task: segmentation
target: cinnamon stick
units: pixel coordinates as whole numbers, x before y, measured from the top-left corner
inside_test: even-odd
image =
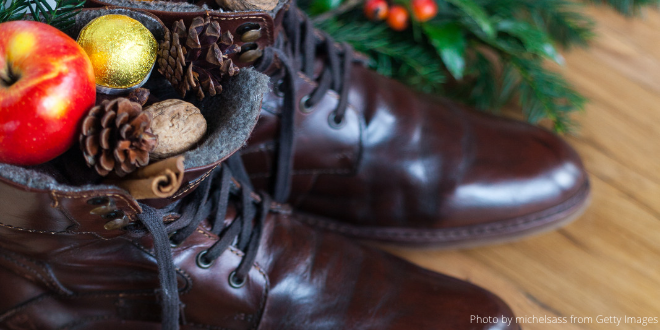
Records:
[[[105,184],[115,185],[126,190],[136,199],[140,200],[144,199],[167,198],[175,194],[181,186],[183,180],[184,170],[184,156],[177,156],[139,168],[134,172],[122,178],[111,178],[104,181]]]

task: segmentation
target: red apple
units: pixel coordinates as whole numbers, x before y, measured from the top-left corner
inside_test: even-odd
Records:
[[[65,152],[75,142],[82,118],[94,104],[96,95],[94,72],[90,61],[83,49],[71,38],[55,28],[43,23],[28,21],[15,21],[0,24],[0,162],[18,165],[34,165],[46,162]]]

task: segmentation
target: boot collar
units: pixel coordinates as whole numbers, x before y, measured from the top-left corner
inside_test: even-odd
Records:
[[[45,175],[32,172],[19,167],[3,164],[0,167],[1,174],[0,179],[0,207],[5,213],[0,226],[16,230],[55,235],[74,234],[90,234],[108,238],[116,237],[124,234],[119,224],[127,224],[139,214],[142,210],[138,203],[125,191],[108,186],[67,187],[56,183]]]
[[[152,1],[148,2],[129,0],[88,0],[84,6],[91,8],[105,7],[122,8],[147,12],[159,18],[167,28],[171,28],[176,21],[183,20],[187,27],[195,17],[208,17],[212,20],[217,21],[223,31],[230,31],[234,37],[234,43],[242,48],[241,52],[230,56],[234,63],[241,68],[253,65],[261,56],[265,48],[273,45],[280,31],[283,18],[290,5],[290,0],[282,0],[273,12],[258,11],[228,12],[210,9],[213,0],[206,0],[193,4],[178,2]],[[240,56],[247,52],[251,52],[250,56]]]
[[[121,234],[113,228],[119,228],[141,211],[137,201],[124,190],[108,185],[74,186],[70,182],[82,181],[57,177],[57,170],[44,166],[45,170],[29,169],[0,163],[0,181],[13,188],[27,192],[26,199],[30,201],[27,205],[38,205],[45,215],[51,215],[53,209],[61,209],[65,217],[60,214],[55,215],[58,221],[44,221],[43,224],[33,217],[27,217],[26,223],[20,222],[16,225],[31,230],[51,232],[100,232],[103,237]],[[222,94],[212,98],[207,98],[195,105],[200,109],[207,120],[208,131],[200,144],[195,148],[183,154],[185,168],[182,187],[171,198],[144,201],[155,207],[163,207],[189,194],[216,168],[245,144],[258,120],[263,94],[268,90],[268,77],[251,69],[245,68],[231,80]],[[76,16],[76,24],[69,34],[75,38],[85,24],[98,16],[109,14],[121,14],[128,15],[144,24],[156,37],[164,35],[165,27],[157,17],[149,13],[117,7],[86,9]],[[51,209],[42,207],[45,200]],[[29,206],[21,212],[29,212]],[[56,173],[51,175],[45,173]]]

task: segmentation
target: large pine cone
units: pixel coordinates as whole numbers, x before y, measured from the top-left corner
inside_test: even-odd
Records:
[[[222,92],[221,80],[226,76],[234,76],[239,72],[239,68],[235,66],[229,55],[240,52],[241,47],[233,43],[233,35],[228,31],[222,33],[219,23],[208,18],[197,17],[192,20],[191,26],[187,29],[182,19],[174,23],[171,33],[168,29],[164,39],[160,44],[158,58],[159,72],[165,76],[180,94],[183,98],[190,89],[196,91],[197,97],[202,100],[206,95],[213,96]]]
[[[157,147],[157,136],[152,133],[150,128],[152,117],[150,113],[142,111],[142,106],[125,98],[117,98],[111,101],[105,100],[99,105],[93,107],[83,121],[82,130],[79,141],[88,166],[93,166],[100,175],[105,176],[114,171],[120,177],[132,172],[138,167],[146,166],[149,162],[149,153]]]

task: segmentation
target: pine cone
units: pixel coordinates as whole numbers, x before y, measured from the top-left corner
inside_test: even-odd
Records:
[[[81,134],[79,138],[81,148],[89,167],[93,166],[100,175],[105,176],[114,171],[120,177],[132,172],[138,167],[146,166],[149,162],[149,153],[155,149],[158,141],[156,135],[152,134],[150,126],[153,117],[150,113],[142,111],[141,105],[124,98],[117,98],[111,101],[105,100],[99,105],[93,107],[83,121]]]
[[[175,23],[171,32],[166,30],[165,39],[160,43],[158,58],[159,72],[165,76],[180,94],[183,98],[189,90],[195,90],[198,98],[202,99],[207,95],[214,96],[222,91],[221,81],[226,76],[235,76],[240,70],[229,57],[232,54],[240,52],[241,47],[233,43],[233,36],[228,30],[221,34],[221,29],[219,23],[208,18],[196,17],[187,29],[182,19]]]

